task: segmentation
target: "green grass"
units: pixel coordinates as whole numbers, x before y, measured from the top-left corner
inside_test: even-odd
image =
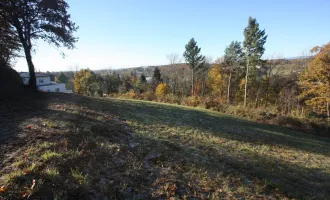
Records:
[[[223,173],[238,173],[246,179],[250,180],[258,177],[263,183],[260,187],[271,187],[280,188],[286,196],[293,196],[306,197],[311,194],[321,197],[326,197],[328,193],[319,191],[330,186],[329,168],[330,164],[330,140],[306,134],[275,126],[263,124],[199,108],[190,108],[181,106],[132,100],[122,100],[112,99],[108,100],[98,99],[97,107],[105,107],[115,113],[127,122],[141,138],[150,140],[156,144],[163,143],[160,147],[153,145],[152,147],[165,154],[171,154],[175,159],[183,158],[192,164],[196,164],[204,170],[214,172],[213,176]],[[234,190],[238,193],[246,187],[243,183]],[[167,144],[180,149],[166,149]],[[316,181],[317,177],[325,182]],[[225,169],[219,171],[219,165]]]
[[[109,198],[124,199],[169,199],[173,197],[180,199],[291,199],[327,199],[330,194],[330,140],[276,126],[263,124],[199,108],[194,108],[151,102],[102,98],[90,98],[78,96],[61,96],[57,94],[50,101],[47,115],[36,116],[40,118],[51,118],[59,124],[66,122],[68,126],[59,126],[56,130],[50,127],[42,128],[38,134],[33,135],[17,149],[9,149],[8,152],[20,155],[28,154],[27,157],[17,156],[3,161],[4,170],[0,171],[0,185],[8,185],[11,190],[7,195],[11,195],[30,184],[32,179],[45,180],[33,193],[33,198],[40,199],[60,197],[66,199],[82,199],[89,195],[93,195],[91,199]],[[21,166],[32,167],[31,173],[24,174]],[[61,105],[61,109],[56,109],[57,105]],[[13,168],[6,171],[6,166]],[[69,121],[60,117],[65,116]],[[16,196],[10,196],[13,200]]]
[[[85,184],[87,183],[87,179],[88,175],[86,173],[85,175],[80,171],[78,170],[80,169],[75,168],[77,169],[71,169],[71,174],[74,179],[80,184]]]
[[[48,160],[55,157],[59,157],[62,155],[60,153],[52,151],[47,151],[42,154],[42,157],[44,160]]]
[[[45,120],[43,121],[43,125],[44,125],[51,128],[57,128],[57,124],[53,121],[51,120]]]
[[[52,178],[54,178],[58,176],[59,176],[59,172],[57,168],[55,167],[46,167],[44,171],[44,173]]]

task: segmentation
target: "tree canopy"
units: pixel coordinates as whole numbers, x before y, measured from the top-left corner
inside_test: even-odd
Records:
[[[36,88],[36,82],[35,71],[32,59],[31,52],[33,49],[33,41],[40,39],[43,40],[56,47],[66,47],[70,49],[73,48],[77,38],[72,35],[79,28],[71,21],[71,17],[67,12],[69,5],[63,0],[2,0],[0,3],[0,16],[12,27],[14,27],[16,36],[18,37],[24,51],[30,74],[29,84],[32,88]]]
[[[189,42],[185,46],[185,51],[183,55],[183,56],[185,59],[186,63],[188,63],[190,68],[192,71],[192,93],[194,93],[194,85],[195,81],[194,79],[195,73],[203,67],[205,66],[205,56],[204,56],[200,53],[202,48],[198,47],[197,42],[193,39],[195,38],[191,38]]]
[[[259,25],[257,22],[256,18],[249,17],[248,21],[248,25],[244,30],[244,35],[245,39],[243,44],[246,58],[247,62],[246,67],[245,88],[244,102],[244,106],[248,105],[247,104],[247,88],[248,84],[249,72],[250,65],[255,66],[260,62],[260,58],[261,58],[265,50],[264,45],[266,43],[267,35],[265,35],[265,30],[260,30]],[[256,75],[255,72],[254,75]]]
[[[15,35],[15,31],[5,19],[0,14],[0,67],[6,67],[10,66],[10,60],[18,56],[18,53],[20,49],[20,45],[18,37]]]
[[[68,78],[62,71],[58,77],[57,76],[56,82],[61,83],[67,83],[68,79]]]
[[[161,73],[158,67],[157,66],[154,70],[152,80],[154,86],[157,87],[160,82],[162,81],[161,74]]]
[[[102,79],[89,69],[83,69],[81,70],[75,74],[74,79],[74,89],[75,93],[91,96],[99,95],[100,97],[102,94]]]
[[[299,83],[302,90],[301,97],[307,99],[306,104],[311,106],[315,108],[321,112],[326,111],[329,118],[330,115],[329,109],[330,99],[330,43],[329,43],[321,47],[318,46],[311,49],[311,53],[314,53],[315,55],[314,59],[310,62],[306,70],[301,75],[299,78],[300,83]]]

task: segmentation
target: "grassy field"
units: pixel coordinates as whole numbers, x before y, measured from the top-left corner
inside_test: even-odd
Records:
[[[0,110],[2,119],[11,119],[0,124],[2,134],[0,138],[1,149],[0,182],[0,198],[9,199],[25,198],[36,199],[327,199],[330,195],[330,140],[297,132],[280,127],[262,124],[203,109],[139,101],[101,98],[92,98],[63,94],[47,94],[38,101],[24,102],[24,109],[20,103],[9,105],[3,105]]]

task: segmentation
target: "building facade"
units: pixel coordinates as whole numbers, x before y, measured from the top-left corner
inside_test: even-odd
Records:
[[[72,90],[67,90],[65,84],[66,83],[58,83],[51,81],[50,77],[51,75],[39,73],[36,73],[36,84],[39,91],[48,92],[57,92],[68,93],[72,93]],[[21,78],[22,76],[23,82],[26,86],[29,82],[30,77],[28,72],[21,72],[20,74]]]

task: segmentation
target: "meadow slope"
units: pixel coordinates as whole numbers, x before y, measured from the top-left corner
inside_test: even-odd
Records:
[[[14,199],[31,197],[30,199],[195,199],[326,199],[330,194],[330,139],[318,137],[275,126],[263,124],[203,109],[140,101],[103,98],[90,98],[76,95],[62,94],[44,94],[38,99],[25,99],[21,101],[1,104],[0,111],[1,122],[0,151],[0,199]]]

